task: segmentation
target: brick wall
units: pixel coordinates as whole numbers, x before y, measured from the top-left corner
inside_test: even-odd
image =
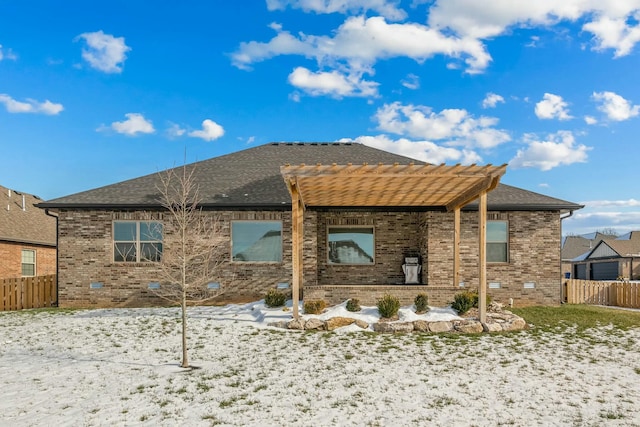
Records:
[[[397,284],[405,282],[402,266],[406,255],[419,253],[420,249],[418,237],[419,233],[418,213],[401,212],[397,213],[373,212],[317,212],[317,265],[318,275],[317,284],[322,285],[342,284],[375,285]],[[348,265],[332,264],[328,262],[328,252],[327,235],[329,226],[374,226],[375,246],[374,265]]]
[[[399,290],[404,278],[401,266],[405,255],[418,252],[423,256],[423,280],[432,303],[449,302],[453,293],[461,290],[453,283],[453,214],[441,212],[402,212],[322,211],[306,210],[304,221],[304,243],[303,256],[305,289],[302,296],[312,299],[325,295],[328,300],[347,298],[344,286],[352,285],[354,294],[374,296],[387,291]],[[158,281],[158,265],[153,263],[113,263],[112,222],[116,220],[138,220],[161,219],[161,213],[60,210],[59,215],[59,290],[60,306],[67,307],[113,306],[139,306],[164,304],[148,287],[148,283]],[[560,215],[556,212],[537,212],[490,212],[493,217],[507,220],[509,225],[509,262],[504,264],[488,264],[487,282],[500,282],[501,288],[487,290],[494,299],[507,304],[511,297],[516,305],[557,304],[560,300]],[[218,212],[226,238],[229,243],[229,221],[234,220],[281,220],[283,224],[283,263],[223,263],[217,279],[223,288],[219,301],[246,301],[261,299],[267,290],[282,282],[291,283],[291,212]],[[375,263],[371,265],[337,265],[328,263],[327,228],[332,225],[373,226],[375,231]],[[461,212],[461,279],[468,288],[478,288],[477,245],[478,212]],[[419,287],[406,286],[402,298],[412,301]],[[103,283],[102,289],[89,289],[92,282]],[[534,283],[535,289],[524,289],[524,283]]]
[[[509,239],[509,261],[505,263],[487,263],[487,282],[500,283],[500,289],[487,289],[493,299],[506,304],[512,297],[516,306],[540,304],[545,305],[560,304],[561,269],[560,248],[561,243],[560,218],[558,212],[542,211],[524,212],[497,212],[489,213],[490,218],[508,221]],[[428,225],[428,284],[438,286],[450,286],[453,279],[453,246],[447,243],[453,234],[453,215],[439,212],[429,212],[424,214]],[[460,280],[465,282],[466,288],[478,288],[478,239],[478,212],[461,212],[461,238],[460,251],[461,261]],[[525,289],[525,283],[534,283],[535,289]]]
[[[143,306],[168,304],[147,287],[149,283],[159,281],[159,266],[154,263],[121,263],[113,262],[112,224],[113,220],[162,220],[162,213],[135,212],[96,210],[59,210],[59,303],[61,307],[90,307]],[[213,281],[219,281],[221,285],[218,300],[231,301],[246,301],[261,299],[267,290],[282,282],[291,283],[291,267],[290,212],[226,212],[212,214],[219,218],[226,240],[226,258]],[[230,220],[281,220],[283,224],[283,263],[230,263]],[[97,281],[103,285],[101,289],[91,289],[90,284]]]
[[[3,242],[0,242],[0,278],[16,278],[22,276],[22,249],[34,250],[36,253],[36,276],[52,274],[56,274],[56,249],[55,247],[8,242]]]

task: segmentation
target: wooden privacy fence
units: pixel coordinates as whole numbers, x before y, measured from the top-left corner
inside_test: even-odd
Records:
[[[574,304],[588,304],[636,308],[640,308],[640,282],[616,281],[596,281],[572,279],[565,280],[563,288],[564,299],[567,303]]]
[[[5,279],[0,279],[0,311],[18,310],[34,308],[55,307],[57,304],[56,274],[52,275]]]

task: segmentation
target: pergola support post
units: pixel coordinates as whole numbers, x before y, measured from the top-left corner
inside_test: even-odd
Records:
[[[454,209],[454,242],[453,240],[454,248],[453,273],[453,287],[459,287],[460,279],[460,208],[458,207]]]
[[[304,240],[303,229],[304,207],[297,185],[291,185],[292,203],[292,302],[293,318],[299,320],[299,308],[300,290],[303,280],[303,238]]]
[[[487,211],[487,192],[483,190],[480,194],[479,203],[479,267],[479,277],[478,300],[479,318],[480,322],[486,322],[486,302],[487,290],[486,269],[487,265],[486,248],[486,233]]]

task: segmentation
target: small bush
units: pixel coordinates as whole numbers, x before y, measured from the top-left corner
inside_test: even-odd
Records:
[[[477,293],[475,299],[474,297],[474,293],[467,291],[456,294],[453,301],[450,306],[460,314],[464,314],[465,313],[474,306],[474,300],[477,302]]]
[[[286,299],[286,295],[283,293],[275,289],[270,289],[267,293],[265,297],[265,303],[267,307],[279,307],[284,306]]]
[[[428,302],[428,297],[426,293],[420,293],[415,297],[414,302],[416,313],[420,314],[425,313],[429,311]]]
[[[347,301],[346,306],[347,311],[352,312],[357,312],[361,311],[361,307],[358,299],[354,298],[352,298]]]
[[[472,292],[473,298],[473,307],[475,308],[479,308],[479,295],[477,291],[473,291],[475,292]],[[491,302],[491,298],[487,293],[486,298],[486,306],[490,306],[489,305]]]
[[[326,307],[326,302],[323,300],[312,300],[308,301],[305,301],[303,306],[305,314],[320,314]]]
[[[400,307],[400,303],[398,298],[389,294],[387,294],[377,301],[377,306],[380,316],[384,318],[391,318],[397,315],[398,311]]]

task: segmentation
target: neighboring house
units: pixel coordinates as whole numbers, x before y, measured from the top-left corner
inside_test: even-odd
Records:
[[[0,186],[0,278],[12,278],[54,274],[56,270],[56,218],[46,215],[45,211],[38,208],[34,205],[43,201],[36,196],[16,191]]]
[[[561,251],[562,261],[562,274],[565,278],[568,275],[573,277],[573,260],[588,253],[595,248],[598,243],[603,240],[612,240],[617,238],[617,235],[597,232],[580,235],[569,235],[564,237]]]
[[[593,248],[582,254],[576,257],[571,261],[572,269],[572,277],[585,280],[615,280],[621,278],[627,280],[640,280],[640,231],[634,231],[618,237],[608,238],[598,241]]]
[[[268,289],[300,286],[304,299],[322,299],[335,304],[353,296],[370,305],[386,292],[395,295],[408,305],[419,292],[427,292],[431,305],[446,305],[459,290],[479,287],[478,253],[486,252],[488,289],[494,300],[522,305],[560,303],[561,216],[583,206],[499,183],[499,175],[482,178],[479,185],[456,189],[472,171],[504,173],[504,167],[430,166],[412,159],[355,143],[272,143],[188,165],[194,168],[204,210],[215,212],[228,239],[227,260],[220,276],[212,279],[220,285],[220,301],[248,301],[262,298]],[[160,246],[162,237],[152,237],[144,230],[157,229],[165,214],[159,203],[159,174],[153,174],[45,202],[38,205],[58,214],[59,272],[59,305],[63,307],[152,305],[163,303],[149,289],[149,284],[158,281],[158,264],[153,257],[145,257],[152,245]],[[405,256],[418,254],[422,261],[422,285],[405,285],[402,267]],[[336,177],[304,178],[295,174],[310,173],[305,167],[280,167],[301,164],[340,169],[347,173]],[[480,251],[479,233],[484,203],[477,200],[478,189],[492,189],[481,201],[487,200],[487,247]],[[372,174],[371,185],[353,184],[360,170],[348,164],[361,165]],[[389,188],[370,189],[384,181],[398,178],[408,186],[386,193]],[[296,199],[294,187],[302,181],[320,186]],[[457,200],[455,214],[449,210],[453,202],[436,203],[445,187]],[[421,196],[425,202],[403,201],[408,197]],[[421,167],[425,174],[403,175]],[[460,237],[457,252],[454,247],[455,230]],[[421,193],[422,183],[430,183],[429,190]],[[456,275],[453,262],[460,259]],[[368,198],[358,198],[368,190]],[[437,173],[447,170],[444,178]]]

